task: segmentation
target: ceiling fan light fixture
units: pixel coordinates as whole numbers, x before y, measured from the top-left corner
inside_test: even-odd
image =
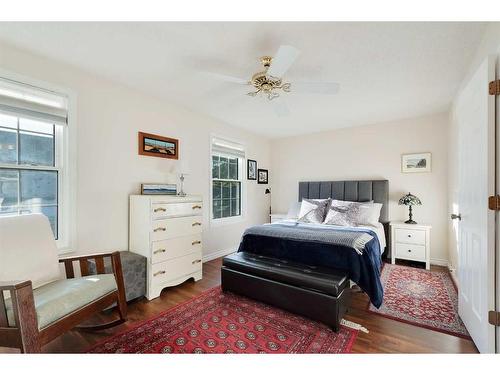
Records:
[[[250,80],[209,72],[206,74],[222,81],[248,86],[252,86],[256,90],[245,94],[252,97],[260,96],[265,97],[269,100],[279,97],[281,93],[285,92],[287,93],[292,91],[292,85],[288,82],[283,82],[283,77],[296,60],[300,53],[298,49],[292,46],[286,45],[281,45],[274,56],[264,56],[260,58],[260,62],[263,66],[263,71],[258,72],[253,75]],[[336,95],[339,90],[339,84],[334,82],[294,82],[293,91],[299,94]]]
[[[265,69],[265,70],[257,73],[253,75],[250,84],[255,87],[258,91],[246,93],[248,95],[254,97],[261,92],[266,95],[269,100],[273,99],[281,95],[275,90],[282,90],[285,92],[291,92],[291,83],[283,83],[281,78],[272,76],[267,73],[272,61],[272,57],[268,56],[261,57],[261,62]]]

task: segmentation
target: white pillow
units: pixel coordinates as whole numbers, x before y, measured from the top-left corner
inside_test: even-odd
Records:
[[[303,199],[301,204],[300,211],[298,217],[298,221],[309,223],[316,223],[321,224],[325,218],[325,215],[331,201],[330,199]]]
[[[364,226],[362,225],[376,226],[379,221],[380,213],[382,206],[380,203],[373,203],[373,201],[367,202],[357,202],[332,200],[325,219],[324,224],[345,226]]]
[[[290,206],[287,213],[287,219],[297,219],[299,216],[301,206],[301,202],[295,202],[290,205]]]
[[[369,213],[368,217],[369,218],[365,221],[367,225],[375,226],[378,226],[380,223],[379,219],[380,221],[381,210],[383,206],[381,203],[373,203],[373,204]],[[364,225],[362,222],[357,224],[359,225]]]

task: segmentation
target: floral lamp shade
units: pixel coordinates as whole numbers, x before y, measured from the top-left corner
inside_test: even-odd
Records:
[[[422,203],[420,199],[416,196],[411,194],[412,193],[409,193],[401,197],[399,201],[399,205],[404,205],[409,206],[409,220],[405,221],[405,223],[410,224],[418,224],[412,218],[412,206],[417,205],[422,205]]]

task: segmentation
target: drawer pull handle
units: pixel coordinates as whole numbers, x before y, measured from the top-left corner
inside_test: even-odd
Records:
[[[161,207],[159,208],[155,208],[154,210],[155,214],[157,212],[166,212],[166,209]]]
[[[155,228],[154,231],[155,232],[162,231],[166,231],[166,227],[157,227],[159,228]]]
[[[411,252],[411,249],[408,249],[408,252]]]
[[[201,259],[196,260],[192,261],[192,264],[196,264],[201,262]]]
[[[193,241],[192,244],[193,246],[199,244],[201,244],[201,241],[197,240],[198,241]]]
[[[159,275],[165,274],[167,272],[163,270],[161,271],[159,271],[153,274],[154,278],[155,277]]]
[[[406,235],[410,238],[411,238],[411,234]]]
[[[166,252],[166,249],[158,249],[157,251],[156,249],[153,253],[153,254],[164,253]]]
[[[192,206],[193,211],[194,210],[196,209],[200,209],[203,207],[200,205],[196,205]]]
[[[191,225],[194,227],[195,226],[200,226],[203,224],[199,222],[195,222]]]

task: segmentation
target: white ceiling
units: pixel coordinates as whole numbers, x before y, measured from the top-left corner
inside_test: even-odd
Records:
[[[70,64],[173,102],[233,125],[271,137],[280,137],[337,128],[389,121],[443,111],[447,109],[463,77],[484,30],[484,23],[217,23],[0,23],[0,40]],[[292,92],[274,100],[284,100],[292,112],[288,117],[277,116],[268,100],[246,96],[249,87],[217,81],[195,73],[199,71],[209,71],[248,79],[261,68],[259,56],[274,54],[280,44],[290,44],[301,50],[301,55],[284,78],[293,84],[294,80],[307,81],[332,81],[340,83],[340,93],[335,96],[305,95]]]

